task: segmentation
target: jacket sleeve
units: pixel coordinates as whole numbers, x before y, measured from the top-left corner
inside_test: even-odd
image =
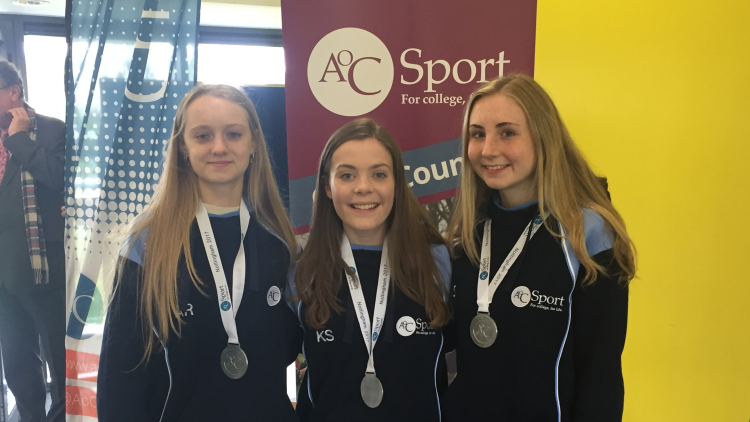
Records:
[[[441,278],[440,282],[444,288],[444,292],[447,297],[443,298],[447,301],[449,300],[448,295],[451,285],[452,265],[449,253],[447,249],[444,245],[432,245],[430,248],[436,265],[440,273]]]
[[[295,278],[297,265],[295,263],[288,272],[287,275],[287,282],[286,287],[284,291],[284,298],[288,306],[292,311],[300,322],[300,326],[302,326],[301,317],[299,314],[299,310],[300,306],[298,292],[296,288]]]
[[[8,137],[4,142],[5,147],[12,153],[13,158],[19,161],[23,169],[30,172],[35,181],[43,184],[54,191],[63,191],[64,185],[65,139],[65,124],[55,119],[41,117],[37,117],[39,138],[49,139],[49,142],[43,142],[39,139],[35,142],[30,139],[28,132],[20,132]]]
[[[450,353],[456,349],[457,341],[457,322],[456,324],[455,313],[453,317],[450,321],[443,329],[444,342],[443,349],[444,353]],[[455,312],[456,307],[455,304],[455,287],[457,274],[452,271],[453,265],[455,261],[451,261],[451,272],[449,274],[449,283],[447,283],[447,287],[448,301],[451,306],[451,309]]]
[[[619,283],[616,275],[619,269],[613,258],[612,250],[608,249],[594,256],[594,260],[607,269],[607,274],[600,274],[592,285],[582,286],[584,272],[582,268],[576,284],[572,305],[574,342],[574,360],[576,384],[573,411],[573,422],[609,422],[622,420],[624,393],[621,359],[626,337],[628,304],[628,288]]]
[[[292,351],[293,353],[292,362],[297,359],[297,356],[302,353],[304,337],[304,325],[302,322],[302,318],[299,312],[301,306],[295,284],[294,279],[296,271],[296,264],[287,272],[287,284],[284,293],[285,300],[291,311],[294,316],[294,328],[290,328],[294,330],[292,342],[293,347]]]
[[[115,422],[144,421],[149,420],[147,409],[149,394],[149,375],[145,363],[139,364],[144,352],[142,328],[138,307],[138,275],[142,267],[126,258],[121,281],[113,296],[108,312],[104,330],[97,383],[97,403],[98,421],[103,422]]]
[[[440,358],[436,367],[436,387],[440,396],[444,395],[448,387],[449,379],[448,367],[445,355],[455,348],[455,342],[449,328],[450,322],[446,326],[442,327],[443,339],[443,345]],[[450,294],[452,271],[452,265],[449,253],[447,249],[444,245],[431,245],[431,251],[436,265],[440,273],[441,280],[439,281],[442,286],[441,290],[443,291],[445,301],[450,303],[451,299]]]

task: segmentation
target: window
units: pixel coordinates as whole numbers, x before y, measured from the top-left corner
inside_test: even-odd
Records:
[[[24,51],[26,62],[26,89],[28,102],[38,113],[65,121],[66,104],[64,76],[65,70],[65,59],[67,51],[67,46],[65,37],[36,35],[24,35]]]
[[[213,84],[224,84],[237,86],[254,85],[284,85],[285,71],[284,53],[282,47],[222,44],[205,44],[201,43],[198,47],[198,72],[197,79],[201,82]]]

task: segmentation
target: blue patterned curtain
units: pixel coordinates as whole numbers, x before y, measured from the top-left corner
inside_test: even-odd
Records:
[[[108,293],[106,278],[118,252],[118,246],[109,243],[105,235],[132,220],[150,200],[159,179],[163,155],[167,145],[177,107],[181,99],[195,85],[199,0],[74,0],[70,6],[70,52],[66,70],[67,106],[66,200],[68,303],[69,313],[66,344],[68,359],[68,420],[81,420],[96,417],[95,384],[103,321]]]

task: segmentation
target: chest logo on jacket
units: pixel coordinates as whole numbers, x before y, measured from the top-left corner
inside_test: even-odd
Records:
[[[542,294],[537,290],[531,291],[527,286],[517,286],[511,294],[511,300],[514,305],[519,308],[529,306],[533,308],[562,312],[562,309],[565,304],[565,299],[563,296],[555,297]]]
[[[524,307],[528,305],[530,301],[530,297],[531,295],[530,291],[527,287],[523,286],[517,286],[513,291],[511,295],[511,300],[513,304],[517,307]]]
[[[435,330],[431,327],[427,321],[423,321],[419,318],[415,319],[409,316],[402,316],[397,322],[397,332],[402,336],[407,337],[414,334],[423,335],[436,335]]]
[[[267,302],[269,306],[274,306],[278,304],[281,300],[282,295],[280,289],[276,286],[270,286],[272,287],[268,290],[267,297]]]

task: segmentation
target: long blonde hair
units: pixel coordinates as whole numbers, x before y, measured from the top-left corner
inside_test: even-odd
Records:
[[[590,257],[586,248],[582,208],[589,208],[599,213],[612,236],[614,257],[620,269],[619,279],[625,283],[634,278],[636,270],[636,255],[635,248],[626,230],[623,220],[608,198],[605,190],[575,144],[550,97],[538,83],[528,76],[518,74],[498,78],[483,85],[469,97],[464,114],[462,138],[462,151],[463,167],[460,192],[456,208],[447,233],[448,238],[455,247],[461,247],[473,264],[479,265],[479,256],[476,240],[476,224],[485,218],[483,208],[493,195],[493,190],[479,177],[470,164],[468,154],[470,117],[473,107],[480,98],[496,94],[501,94],[515,101],[525,113],[536,151],[535,179],[539,210],[553,217],[565,227],[574,251],[585,271],[584,285],[593,283],[598,274],[606,271]],[[565,236],[548,226],[547,220],[544,226],[557,237]]]
[[[296,259],[296,247],[292,226],[282,202],[273,174],[266,144],[255,107],[246,95],[236,88],[226,85],[198,85],[185,96],[177,109],[170,141],[166,153],[161,178],[152,200],[123,235],[130,239],[136,239],[147,229],[142,268],[139,278],[142,285],[139,291],[139,307],[144,339],[144,355],[141,362],[148,361],[151,353],[167,342],[171,331],[180,336],[182,320],[179,312],[177,276],[179,258],[183,255],[190,276],[195,286],[201,291],[201,282],[194,266],[190,245],[191,226],[196,213],[199,198],[198,177],[181,151],[184,146],[184,133],[186,125],[186,112],[191,103],[198,98],[208,96],[229,100],[242,107],[247,112],[252,141],[255,147],[254,155],[245,173],[243,196],[250,204],[260,222],[280,236],[288,245],[292,254],[290,264]],[[121,259],[115,280],[115,289],[119,288],[125,259]],[[130,241],[125,256],[129,255],[134,243]]]

